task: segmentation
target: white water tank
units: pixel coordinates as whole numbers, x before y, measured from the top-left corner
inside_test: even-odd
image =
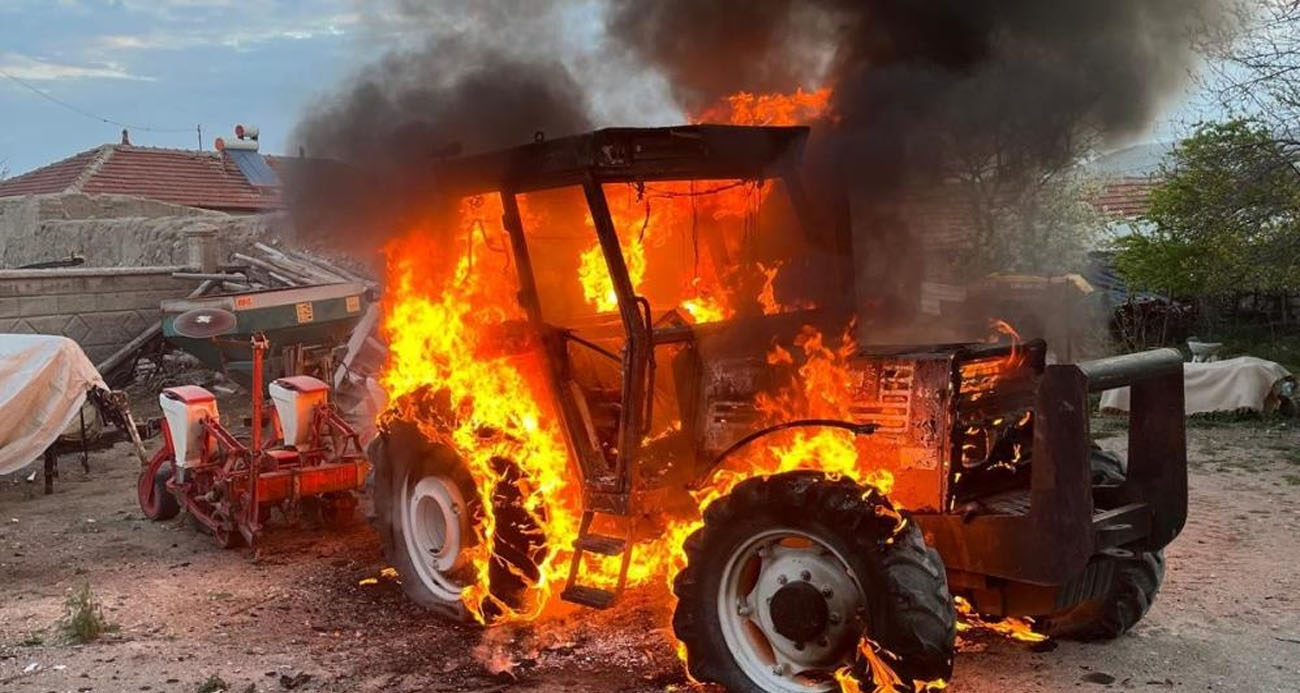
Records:
[[[330,388],[325,382],[309,376],[291,376],[274,380],[268,388],[283,431],[285,445],[297,447],[309,442],[313,413],[317,406],[327,401]]]
[[[201,461],[204,432],[202,422],[209,418],[214,422],[219,422],[219,414],[215,396],[209,391],[199,386],[180,386],[164,389],[158,397],[175,453],[175,462],[180,467],[193,466]]]

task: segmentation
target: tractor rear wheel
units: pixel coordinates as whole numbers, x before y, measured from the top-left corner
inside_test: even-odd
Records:
[[[176,517],[180,511],[179,502],[166,486],[173,474],[173,464],[165,447],[158,451],[146,466],[140,472],[137,482],[138,501],[144,516],[153,521],[164,521]]]
[[[445,446],[424,444],[415,433],[399,429],[376,438],[368,452],[375,469],[373,526],[380,536],[386,560],[400,574],[402,589],[411,601],[445,618],[460,622],[472,620],[461,599],[461,593],[473,576],[465,562],[465,551],[474,540],[471,513],[465,499],[473,497],[473,485],[455,453]],[[397,445],[389,436],[398,437]]]
[[[467,551],[479,543],[479,528],[483,512],[479,492],[463,460],[450,446],[426,440],[413,425],[398,422],[373,442],[368,453],[375,466],[374,525],[383,543],[386,558],[397,571],[407,598],[439,615],[457,621],[469,621],[474,617],[461,600],[462,591],[477,577]],[[482,605],[481,620],[491,623],[504,609],[521,610],[530,607],[531,588],[540,578],[539,566],[546,555],[545,539],[534,518],[523,509],[518,468],[505,458],[491,461],[501,478],[490,496],[497,530],[487,569],[489,598]]]
[[[898,517],[886,498],[846,478],[832,479],[819,472],[795,472],[745,481],[705,510],[703,526],[686,539],[687,564],[673,581],[678,603],[672,620],[675,634],[685,647],[687,666],[694,679],[721,684],[729,691],[799,693],[839,690],[835,672],[850,664],[860,680],[897,682],[900,690],[914,691],[912,682],[946,679],[951,675],[956,617],[939,554],[927,547],[915,523]]]

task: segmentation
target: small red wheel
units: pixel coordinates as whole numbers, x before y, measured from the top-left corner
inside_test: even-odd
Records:
[[[155,521],[161,521],[173,518],[180,512],[179,500],[167,489],[166,482],[172,478],[174,466],[166,447],[162,447],[138,475],[137,486],[138,501],[144,516]]]

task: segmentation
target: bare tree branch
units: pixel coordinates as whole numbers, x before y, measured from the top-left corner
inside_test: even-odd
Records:
[[[1280,138],[1300,130],[1300,0],[1237,0],[1229,15],[1229,21],[1207,30],[1201,38],[1200,48],[1210,59],[1211,79],[1205,83],[1215,91],[1220,102],[1231,111],[1242,112],[1267,123]]]

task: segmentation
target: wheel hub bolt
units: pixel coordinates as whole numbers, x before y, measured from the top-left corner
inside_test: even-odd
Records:
[[[787,672],[788,668],[785,664],[780,664],[773,666],[772,671],[775,675],[780,676],[785,676]]]
[[[811,571],[805,570],[801,572],[800,576],[803,581],[811,581]]]
[[[838,624],[842,621],[841,615],[837,612],[833,612],[829,614],[828,619],[830,623],[834,624]]]
[[[827,586],[822,588],[821,593],[826,599],[830,599],[833,595],[833,591],[831,587]]]
[[[738,615],[744,617],[748,617],[753,613],[751,608],[747,604],[743,604],[738,605],[737,611]]]
[[[783,575],[779,575],[777,578],[777,583],[780,585],[785,585],[789,582],[787,576]]]

